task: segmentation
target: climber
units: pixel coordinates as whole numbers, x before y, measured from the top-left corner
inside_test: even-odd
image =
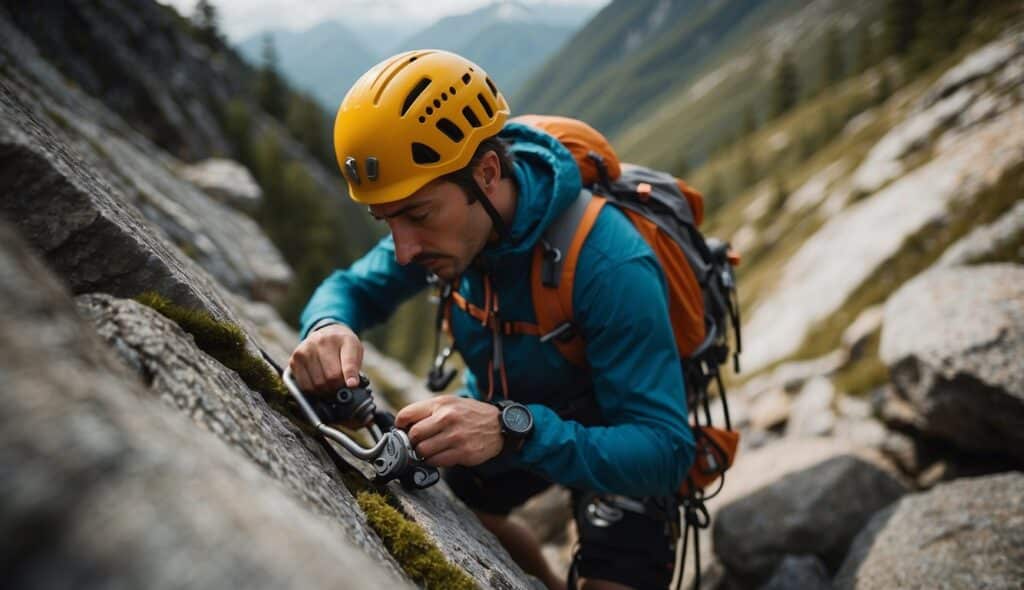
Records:
[[[317,289],[302,314],[302,341],[288,362],[302,390],[323,392],[358,383],[363,351],[358,334],[388,317],[402,301],[426,288],[431,274],[448,283],[474,314],[453,307],[447,320],[455,345],[468,369],[459,393],[409,404],[395,418],[427,463],[446,468],[444,479],[527,572],[540,578],[549,588],[567,588],[546,563],[531,532],[508,518],[510,511],[554,483],[570,488],[580,540],[570,578],[585,588],[666,588],[672,575],[676,532],[674,495],[693,461],[694,438],[687,424],[683,377],[668,315],[665,278],[649,247],[619,210],[604,207],[579,253],[573,298],[574,325],[586,342],[586,370],[566,361],[548,339],[517,329],[534,320],[529,277],[532,251],[548,225],[581,194],[581,176],[571,153],[549,134],[509,121],[509,106],[495,84],[478,65],[449,52],[426,50],[403,53],[385,60],[360,77],[340,105],[334,131],[336,155],[352,199],[368,206],[371,216],[387,224],[391,233],[349,268],[332,273]]]

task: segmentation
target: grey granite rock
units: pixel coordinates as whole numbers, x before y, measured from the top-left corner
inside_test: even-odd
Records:
[[[888,299],[879,355],[889,367],[892,379],[908,421],[926,434],[947,439],[964,449],[974,451],[996,451],[1024,459],[1024,357],[1024,266],[1009,264],[934,269],[911,281]]]
[[[2,167],[12,172],[0,173],[0,185],[10,195],[0,206],[20,222],[30,223],[45,215],[55,223],[69,221],[67,231],[76,233],[80,225],[65,218],[72,192],[82,192],[95,212],[101,201],[115,201],[123,210],[136,210],[152,224],[138,224],[141,241],[160,241],[177,247],[215,277],[226,288],[251,298],[274,300],[281,298],[292,275],[279,252],[251,219],[219,203],[173,172],[178,163],[98,102],[67,82],[38,53],[35,47],[5,19],[5,12],[0,8],[0,34],[6,41],[0,45],[0,63],[6,64],[2,87],[5,128],[1,139],[6,155]],[[90,207],[79,206],[74,210],[80,215],[90,216]],[[93,180],[85,179],[87,169]],[[50,232],[57,241],[62,236]]]
[[[817,557],[813,555],[787,555],[778,565],[768,582],[761,586],[758,590],[829,590],[831,586],[829,574],[823,562]]]
[[[858,535],[834,581],[836,590],[880,590],[894,588],[921,588],[950,590],[999,589],[1018,589],[1024,579],[1024,473],[1013,472],[993,476],[958,480],[940,485],[928,492],[906,496],[897,503],[875,515]]]
[[[837,569],[855,535],[874,513],[906,493],[906,487],[890,473],[873,463],[852,455],[842,455],[781,478],[774,483],[719,509],[713,527],[715,552],[731,575],[750,585],[767,580],[784,556],[790,554],[814,554],[833,569]]]
[[[316,441],[305,436],[279,414],[271,410],[258,395],[248,389],[238,376],[195,348],[190,337],[161,315],[135,302],[102,295],[87,295],[79,297],[79,310],[96,325],[101,336],[145,379],[151,391],[229,444],[282,483],[298,499],[308,504],[311,511],[347,529],[348,536],[382,564],[398,571],[396,565],[368,526],[333,464]],[[420,524],[448,558],[462,567],[484,587],[513,589],[530,588],[532,581],[514,564],[492,535],[485,531],[473,515],[455,499],[443,484],[425,491],[407,492],[395,483],[390,486],[408,516]],[[343,453],[358,469],[365,466]]]
[[[262,199],[262,190],[246,167],[235,161],[224,158],[210,158],[178,169],[180,174],[208,194],[237,209],[248,212],[256,211]]]
[[[980,96],[997,93],[997,99],[1016,94],[1020,86],[998,81],[1010,62],[1005,57],[976,59],[986,67],[974,68],[975,56],[991,52],[1024,55],[1024,34],[1014,30],[990,45],[1007,49],[982,48],[962,60],[966,70],[974,73],[932,85],[939,97],[933,104],[925,101],[913,106],[879,141],[852,176],[865,196],[828,217],[824,224],[785,262],[774,289],[759,296],[744,325],[744,364],[747,370],[758,370],[795,352],[814,325],[827,322],[878,269],[900,254],[906,239],[936,223],[945,223],[969,214],[976,199],[1024,160],[1024,107],[1019,99],[1012,99],[1006,109],[977,122],[962,121],[961,114]]]
[[[0,415],[0,545],[4,557],[4,586],[23,588],[166,588],[197,587],[298,588],[399,588],[411,586],[357,544],[343,523],[313,512],[301,499],[209,431],[219,409],[195,409],[208,420],[207,429],[197,429],[193,421],[156,400],[78,316],[64,288],[6,223],[0,223],[0,381],[3,393]]]

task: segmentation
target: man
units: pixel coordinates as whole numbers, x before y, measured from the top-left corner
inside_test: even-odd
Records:
[[[665,279],[653,252],[619,210],[604,207],[580,252],[574,290],[574,327],[586,340],[586,369],[570,364],[549,341],[504,329],[518,322],[535,322],[529,281],[531,253],[547,226],[580,195],[581,179],[572,156],[554,137],[508,120],[509,107],[497,87],[478,66],[452,53],[414,50],[383,61],[358,80],[342,102],[335,124],[336,154],[354,200],[366,204],[374,217],[388,224],[391,234],[347,270],[335,272],[316,290],[302,316],[304,340],[289,361],[301,388],[320,393],[357,383],[362,353],[358,332],[386,318],[404,300],[427,286],[428,272],[451,283],[484,322],[454,307],[449,321],[454,341],[469,370],[461,392],[405,406],[396,417],[397,426],[406,430],[418,453],[430,464],[446,468],[445,479],[526,571],[539,577],[550,588],[566,588],[546,564],[531,533],[507,519],[510,510],[554,483],[572,488],[580,542],[574,568],[585,588],[665,588],[672,577],[675,514],[673,496],[692,462],[694,442],[687,424],[683,377],[668,315]]]

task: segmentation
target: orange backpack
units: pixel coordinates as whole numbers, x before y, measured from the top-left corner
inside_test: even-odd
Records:
[[[586,188],[574,204],[553,223],[534,252],[531,279],[532,296],[541,340],[550,340],[567,360],[581,366],[585,363],[585,342],[572,325],[572,291],[579,252],[601,209],[609,204],[620,208],[656,254],[668,284],[669,314],[686,379],[689,407],[693,414],[692,425],[698,446],[697,458],[680,492],[685,495],[707,488],[732,464],[740,435],[731,429],[719,368],[729,357],[728,327],[732,327],[736,336],[735,362],[739,352],[739,314],[732,268],[740,259],[723,242],[705,239],[697,229],[703,219],[703,195],[670,174],[620,162],[612,147],[598,131],[581,121],[564,117],[525,115],[512,120],[534,127],[554,136],[574,155]],[[711,426],[708,386],[712,380],[718,384],[726,421],[724,429]]]
[[[679,490],[683,520],[683,557],[684,561],[690,529],[694,531],[696,578],[699,587],[700,569],[697,530],[711,524],[703,501],[720,491],[726,470],[732,465],[739,444],[739,433],[732,430],[719,367],[727,361],[730,353],[728,331],[731,326],[736,347],[733,353],[734,370],[739,371],[738,356],[741,349],[739,308],[733,269],[740,257],[725,242],[704,238],[698,228],[703,219],[703,196],[684,182],[667,173],[621,162],[605,137],[584,122],[564,117],[528,115],[513,119],[554,136],[574,155],[585,187],[575,203],[550,226],[532,255],[531,286],[539,338],[553,343],[567,360],[581,366],[585,364],[585,343],[573,324],[573,286],[579,253],[602,208],[609,204],[622,210],[654,252],[667,279],[669,314],[685,377],[687,401],[697,448],[694,462]],[[724,416],[724,428],[712,426],[709,391],[711,381],[717,385]],[[717,480],[720,486],[709,495],[706,489]]]

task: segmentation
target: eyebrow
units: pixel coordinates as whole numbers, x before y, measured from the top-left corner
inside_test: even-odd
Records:
[[[387,215],[381,216],[376,215],[369,207],[367,208],[370,214],[374,219],[378,220],[394,218],[402,215],[422,206],[429,204],[429,201],[421,201],[403,207],[392,213]]]

